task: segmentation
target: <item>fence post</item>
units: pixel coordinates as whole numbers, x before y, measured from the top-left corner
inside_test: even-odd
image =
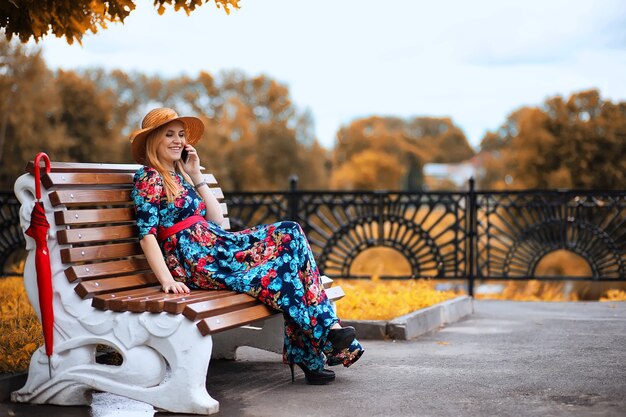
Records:
[[[298,200],[297,189],[298,179],[297,175],[292,175],[289,179],[289,185],[288,208],[288,219],[299,223],[298,208]]]
[[[469,250],[467,264],[468,262],[468,293],[472,298],[474,295],[475,273],[475,250],[477,231],[476,233],[477,225],[476,219],[477,215],[476,211],[477,207],[475,188],[475,181],[472,176],[469,181],[468,204],[468,211],[467,216],[468,226],[467,230]]]

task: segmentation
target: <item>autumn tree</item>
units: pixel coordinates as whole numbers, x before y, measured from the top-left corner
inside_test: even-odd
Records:
[[[56,77],[56,83],[61,104],[58,120],[65,128],[66,139],[72,142],[67,146],[68,158],[73,161],[96,162],[104,162],[119,161],[124,153],[127,153],[128,140],[122,140],[119,130],[120,126],[113,123],[112,117],[114,113],[115,102],[107,92],[98,90],[96,85],[89,79],[74,72],[59,71]]]
[[[626,102],[614,103],[602,99],[598,90],[590,90],[573,94],[566,100],[559,96],[547,99],[541,107],[525,107],[513,112],[499,131],[487,133],[481,144],[482,151],[491,155],[487,169],[487,180],[482,186],[501,188],[577,188],[581,189],[600,188],[611,189],[622,188],[626,180],[626,108]]]
[[[39,49],[29,49],[17,43],[0,39],[0,115],[0,188],[5,189],[11,188],[17,176],[22,174],[27,161],[31,160],[36,153],[43,151],[56,161],[107,162],[131,162],[123,156],[128,154],[128,140],[120,134],[124,124],[114,118],[119,109],[117,96],[109,89],[99,87],[90,77],[71,71],[52,72],[46,66]]]
[[[337,140],[333,155],[333,169],[330,186],[343,189],[375,189],[380,188],[413,190],[421,188],[423,182],[422,167],[426,162],[439,162],[443,163],[460,162],[471,157],[473,152],[461,130],[453,124],[449,118],[437,118],[419,117],[407,120],[393,117],[373,117],[353,121],[350,125],[341,128],[337,135]],[[369,168],[374,174],[363,178],[372,178],[372,182],[358,179],[358,175],[363,175],[368,163],[373,163]],[[390,164],[396,167],[387,173],[379,171]],[[376,162],[372,161],[371,154],[377,154],[381,160]],[[371,153],[358,156],[367,151]]]
[[[0,164],[0,189],[10,189],[18,176],[22,174],[26,164],[40,150],[51,154],[64,153],[70,142],[66,139],[64,126],[59,121],[61,106],[53,73],[47,68],[39,50],[32,50],[15,43],[0,39]]]
[[[136,0],[74,0],[70,1],[54,0],[5,0],[0,3],[0,28],[4,29],[8,41],[15,35],[23,42],[28,42],[31,38],[38,41],[50,33],[58,37],[64,37],[70,45],[76,40],[80,43],[84,34],[88,32],[96,33],[100,29],[106,29],[108,24],[113,23],[123,22],[135,8]],[[176,11],[183,10],[188,14],[203,4],[211,2],[211,0],[152,0],[159,14],[163,14],[167,6],[172,6]],[[239,0],[213,0],[216,6],[224,9],[228,14],[231,8],[239,8]]]
[[[319,157],[324,153],[313,135],[313,121],[308,113],[299,111],[291,100],[288,87],[264,75],[250,78],[240,71],[222,72],[217,78],[203,71],[197,78],[181,82],[173,88],[172,100],[179,102],[179,108],[188,108],[191,113],[203,115],[207,122],[207,135],[213,139],[198,144],[201,155],[207,155],[207,165],[221,173],[227,190],[285,190],[291,175],[298,175],[302,188],[323,188],[327,185],[323,174],[326,158]]]

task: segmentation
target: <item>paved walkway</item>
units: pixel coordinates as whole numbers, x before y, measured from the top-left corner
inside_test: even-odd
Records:
[[[366,353],[351,369],[337,369],[337,380],[328,386],[307,386],[299,369],[295,384],[290,383],[289,368],[279,363],[279,355],[242,348],[237,362],[213,362],[209,374],[209,391],[221,404],[220,416],[404,416],[626,416],[626,303],[531,303],[500,301],[475,301],[475,314],[432,335],[408,342],[364,341]],[[152,408],[144,404],[105,394],[96,394],[92,408],[18,405],[7,403],[0,404],[0,416],[59,416],[136,417],[153,415]]]

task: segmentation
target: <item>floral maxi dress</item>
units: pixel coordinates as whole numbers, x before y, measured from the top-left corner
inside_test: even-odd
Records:
[[[316,372],[324,368],[325,359],[329,365],[343,364],[348,367],[362,355],[363,349],[356,338],[349,347],[336,353],[327,338],[331,326],[339,321],[322,287],[319,273],[309,244],[299,224],[287,221],[264,225],[237,232],[228,232],[212,221],[201,221],[159,242],[165,261],[175,280],[183,282],[192,289],[226,289],[249,294],[264,303],[282,312],[285,319],[285,330],[283,362],[301,363]],[[140,239],[149,234],[157,235],[159,228],[168,228],[190,216],[197,215],[204,217],[206,207],[202,199],[191,185],[179,173],[170,173],[183,188],[173,203],[168,203],[162,178],[158,171],[149,167],[142,167],[135,174],[131,197],[135,204]]]

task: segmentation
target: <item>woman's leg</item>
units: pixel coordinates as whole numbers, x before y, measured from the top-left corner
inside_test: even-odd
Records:
[[[218,282],[235,291],[248,293],[266,304],[283,312],[285,317],[285,346],[283,358],[285,362],[303,363],[306,367],[314,371],[323,369],[325,358],[323,351],[329,330],[338,320],[323,289],[318,271],[310,247],[302,230],[298,224],[293,222],[279,222],[274,224],[261,226],[240,232],[225,234],[215,241],[215,247],[212,251],[213,262],[205,264],[194,276],[193,281],[196,286],[203,287],[209,282]]]

